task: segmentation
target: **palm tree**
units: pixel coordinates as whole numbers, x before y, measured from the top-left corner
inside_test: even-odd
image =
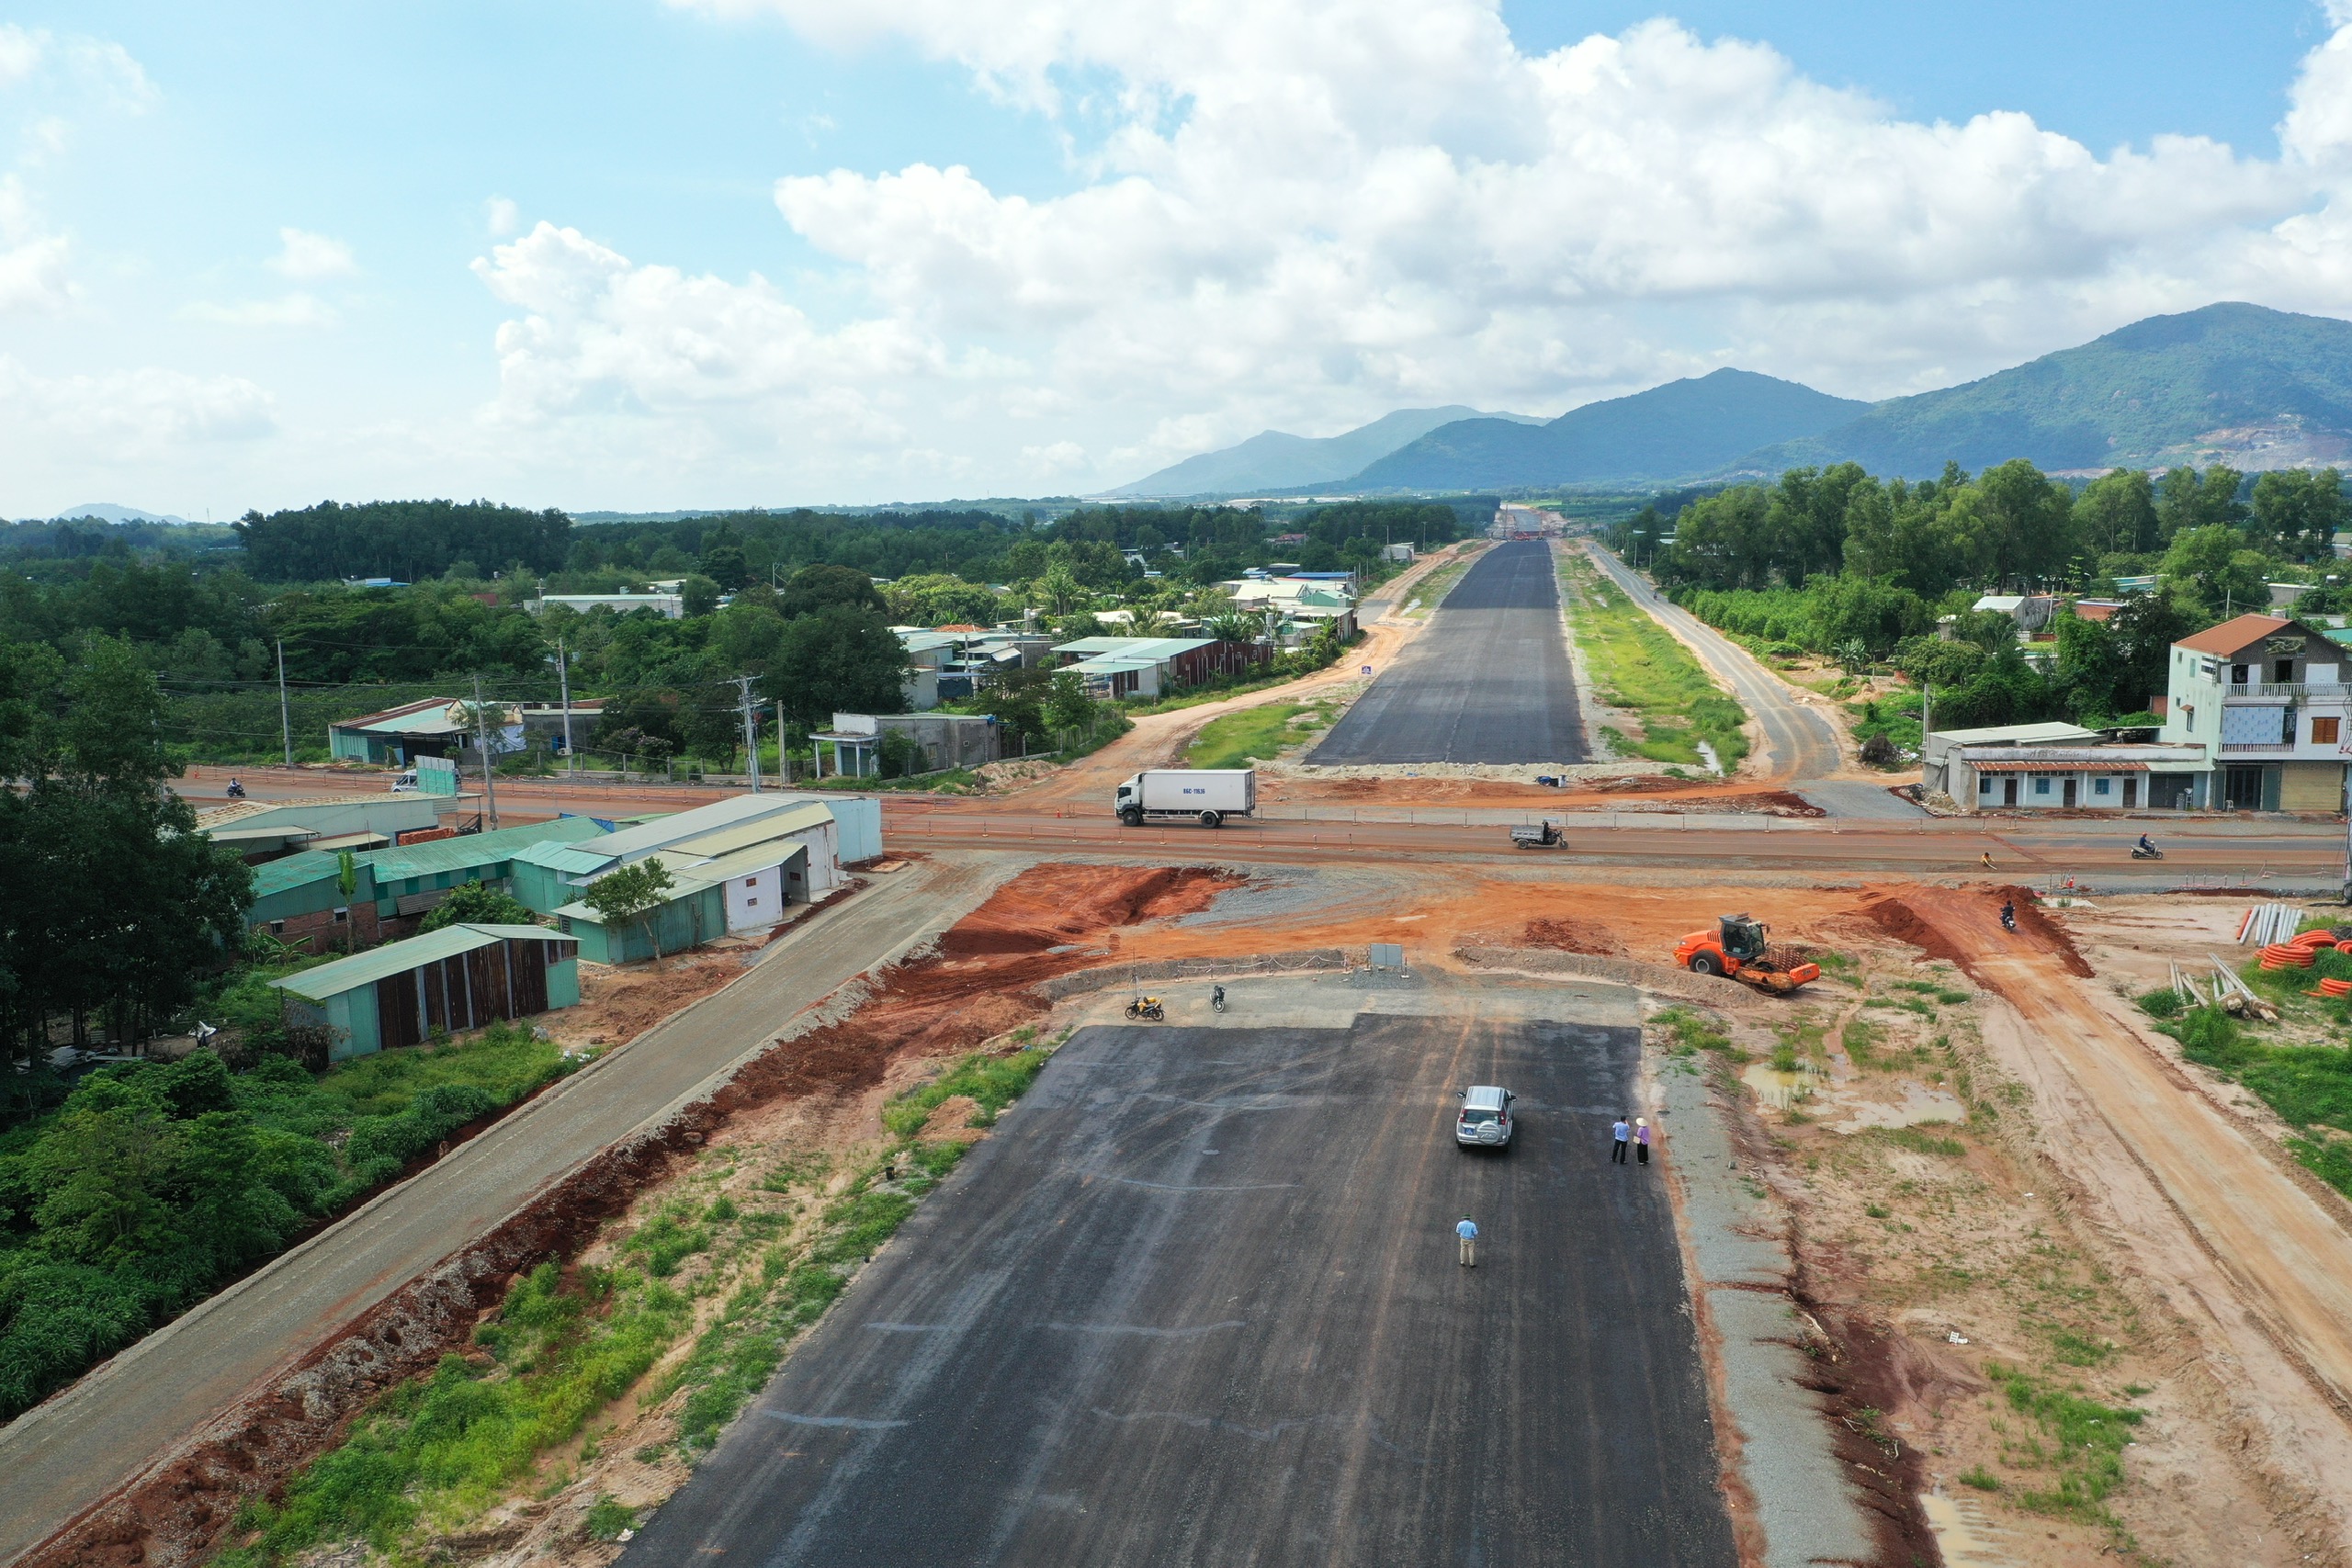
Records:
[[[1036,596],[1050,615],[1065,615],[1087,603],[1091,595],[1063,564],[1056,563],[1036,581]]]

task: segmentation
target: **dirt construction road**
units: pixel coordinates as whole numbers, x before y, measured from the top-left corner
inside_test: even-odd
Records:
[[[2121,1000],[2069,973],[2063,955],[2000,930],[1994,899],[1944,897],[1906,904],[1972,975],[2004,996],[2024,1021],[2025,1053],[2055,1063],[2079,1090],[2069,1115],[2096,1118],[2159,1192],[2172,1215],[2116,1213],[2114,1223],[2132,1233],[2154,1278],[2171,1280],[2176,1309],[2223,1324],[2245,1314],[2286,1364],[2338,1412],[2352,1416],[2352,1231],[2249,1133],[2217,1110],[2123,1015]],[[2315,1489],[2333,1475],[2340,1506],[2343,1478],[2352,1472],[2352,1448],[2341,1425],[2298,1431],[2287,1457],[2311,1468]],[[2261,1345],[2245,1346],[2243,1336],[2223,1385],[2261,1387],[2266,1376]],[[2193,1252],[2165,1246],[2173,1216],[2186,1228]]]
[[[12,1559],[107,1495],[274,1370],[289,1364],[346,1323],[496,1224],[538,1191],[769,1041],[790,1015],[918,938],[949,925],[985,897],[1002,873],[997,868],[942,862],[888,879],[811,920],[773,949],[740,981],[662,1024],[597,1066],[562,1083],[415,1177],[126,1351],[0,1431],[0,1473],[7,1476],[0,1525],[0,1562]]]

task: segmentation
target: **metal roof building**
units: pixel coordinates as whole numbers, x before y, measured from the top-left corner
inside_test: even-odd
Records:
[[[198,813],[198,830],[217,843],[236,846],[250,857],[297,849],[372,849],[390,842],[401,832],[434,828],[438,809],[435,796],[381,794],[318,796],[277,801],[247,800]]]
[[[381,918],[418,914],[440,902],[451,888],[466,883],[505,884],[512,880],[517,854],[546,844],[566,845],[607,836],[593,818],[566,817],[544,822],[376,851],[365,857],[371,867]]]
[[[536,926],[458,925],[386,945],[270,982],[283,993],[289,1022],[329,1032],[329,1059],[340,1060],[390,1047],[417,1044],[436,1033],[455,1033],[578,1002],[577,944],[561,933]]]

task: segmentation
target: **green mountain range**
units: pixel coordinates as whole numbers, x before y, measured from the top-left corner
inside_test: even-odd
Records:
[[[1933,477],[1952,460],[1973,472],[2019,457],[2056,474],[2091,474],[2115,467],[2227,464],[2243,471],[2332,465],[2352,468],[2352,322],[2226,301],[2180,314],[2148,318],[2094,340],[1960,386],[1871,404],[1833,397],[1800,384],[1730,368],[1575,409],[1547,423],[1454,409],[1408,411],[1321,443],[1270,432],[1233,448],[1188,460],[1118,492],[1122,495],[1242,494],[1312,485],[1356,491],[1536,490],[1563,485],[1643,485],[1776,473],[1786,468],[1855,460],[1877,474]]]
[[[1879,403],[1859,417],[1823,433],[1764,447],[1734,467],[1770,474],[1789,467],[1851,460],[1883,475],[1933,476],[1951,459],[1973,471],[2019,457],[2057,473],[2222,461],[2242,471],[2352,462],[2352,322],[2274,310],[2246,303],[2219,303],[2183,314],[2148,318],[2097,339],[1964,385]]]
[[[1116,497],[1143,499],[1274,492],[1344,480],[1387,454],[1438,427],[1464,423],[1505,425],[1539,423],[1526,415],[1487,413],[1457,405],[1430,409],[1398,411],[1337,436],[1316,438],[1267,430],[1234,446],[1191,457],[1109,493]]]
[[[1350,489],[1450,491],[1652,480],[1714,470],[1767,444],[1815,434],[1865,412],[1869,405],[1757,373],[1727,368],[1623,397],[1584,405],[1538,426],[1478,418],[1445,424],[1369,465],[1350,482]]]

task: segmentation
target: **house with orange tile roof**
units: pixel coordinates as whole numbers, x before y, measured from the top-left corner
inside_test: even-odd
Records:
[[[2312,812],[2339,812],[2345,808],[2346,769],[2352,759],[2352,686],[2346,680],[2347,651],[2317,626],[2279,615],[2245,614],[2173,644],[2163,741],[2204,744],[2214,761],[2195,804],[2215,809]]]

